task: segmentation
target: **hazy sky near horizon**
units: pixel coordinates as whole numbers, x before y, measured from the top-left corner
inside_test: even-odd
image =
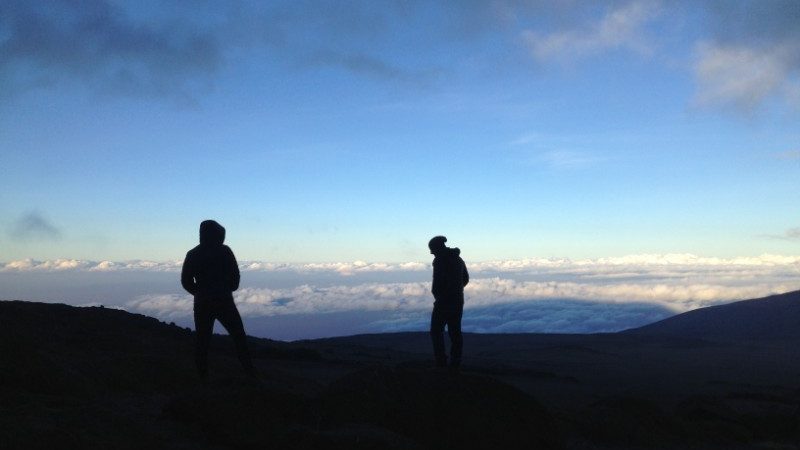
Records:
[[[121,2],[100,0],[35,2],[2,0],[0,12],[0,260],[178,261],[196,241],[199,221],[214,217],[228,229],[228,242],[241,260],[295,262],[376,261],[429,261],[425,243],[434,234],[447,234],[471,262],[539,257],[597,258],[635,254],[689,253],[711,257],[800,254],[800,4],[796,1],[463,1]]]

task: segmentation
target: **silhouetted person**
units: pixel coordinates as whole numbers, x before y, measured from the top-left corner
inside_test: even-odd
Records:
[[[433,262],[433,271],[432,292],[435,301],[431,317],[430,333],[432,340],[436,364],[440,367],[446,367],[448,362],[446,354],[443,333],[446,325],[451,343],[449,364],[453,368],[458,368],[461,362],[463,346],[463,340],[461,328],[464,300],[464,287],[468,284],[469,278],[468,271],[458,248],[445,247],[446,237],[442,236],[436,236],[430,240],[428,245],[431,253],[435,256]]]
[[[181,283],[184,289],[194,295],[194,317],[196,332],[196,341],[195,358],[197,370],[204,379],[208,373],[208,350],[215,320],[219,320],[233,339],[241,365],[248,374],[254,375],[255,371],[246,344],[246,336],[240,315],[234,303],[232,292],[239,288],[240,274],[235,256],[230,248],[223,244],[225,237],[225,229],[214,220],[205,220],[200,225],[200,244],[188,252],[183,264],[181,276]]]

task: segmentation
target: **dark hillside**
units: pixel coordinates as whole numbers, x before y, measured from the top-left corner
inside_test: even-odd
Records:
[[[635,334],[647,334],[739,342],[758,340],[779,340],[800,341],[800,291],[791,292],[757,299],[741,301],[728,304],[703,308],[683,313],[655,323],[623,332]]]
[[[0,301],[0,448],[118,449],[165,448],[183,449],[224,448],[376,448],[494,448],[494,443],[502,443],[504,448],[562,448],[561,439],[553,418],[531,396],[492,378],[463,374],[457,376],[425,368],[391,367],[370,362],[325,360],[317,351],[299,345],[252,338],[250,344],[261,375],[257,380],[246,377],[240,371],[227,337],[217,336],[211,358],[211,379],[204,385],[195,376],[192,361],[192,332],[148,317],[106,308],[77,308],[64,305]]]
[[[730,306],[707,309],[694,328],[669,327],[673,335],[635,332],[587,335],[509,334],[467,334],[463,370],[456,374],[431,368],[430,339],[426,332],[351,336],[290,343],[253,338],[249,342],[260,375],[254,379],[242,374],[228,336],[215,336],[210,357],[211,378],[204,384],[196,377],[192,361],[193,332],[143,316],[106,308],[81,308],[50,304],[0,301],[0,449],[229,449],[498,449],[739,449],[762,448],[800,449],[800,344],[789,338],[797,327],[790,319],[773,321],[770,332],[720,333],[728,339],[747,337],[746,341],[693,338],[691,330],[708,330],[708,323],[742,323],[737,320],[791,315],[797,301],[797,293],[740,303],[749,311],[730,315]]]

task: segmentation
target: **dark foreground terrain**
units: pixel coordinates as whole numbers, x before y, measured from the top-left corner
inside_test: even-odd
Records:
[[[19,302],[0,302],[0,448],[85,448],[262,449],[363,448],[478,449],[619,448],[800,449],[800,291],[792,293],[697,311],[624,333],[593,335],[466,335],[465,367],[458,375],[430,368],[428,335],[421,333],[368,335],[288,343],[253,338],[250,343],[261,376],[255,380],[242,375],[227,336],[215,336],[209,382],[201,383],[193,373],[191,331],[154,319],[111,309]]]

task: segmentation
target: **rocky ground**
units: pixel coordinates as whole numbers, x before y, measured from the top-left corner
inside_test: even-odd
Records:
[[[211,357],[211,378],[204,383],[195,376],[192,361],[192,331],[147,317],[105,308],[80,308],[40,303],[0,302],[0,448],[175,448],[278,448],[285,449],[339,448],[502,449],[593,448],[800,448],[800,346],[794,339],[739,343],[628,333],[605,335],[467,335],[467,358],[460,374],[430,368],[429,343],[425,333],[374,335],[287,343],[254,338],[249,342],[260,374],[255,380],[242,374],[227,336],[215,336]]]

